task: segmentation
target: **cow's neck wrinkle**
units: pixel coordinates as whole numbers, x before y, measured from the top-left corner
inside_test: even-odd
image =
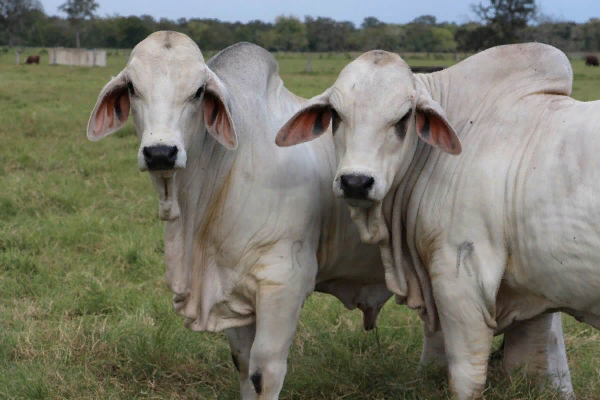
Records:
[[[200,275],[212,272],[203,270],[210,268],[211,264],[203,242],[199,247],[197,242],[207,238],[198,237],[208,232],[207,227],[216,213],[215,210],[221,207],[227,195],[227,188],[224,187],[231,175],[236,156],[236,151],[228,151],[206,133],[193,139],[189,149],[186,168],[176,173],[178,191],[181,213],[180,218],[165,223],[165,262],[166,266],[165,281],[174,294],[174,306],[184,317],[193,318],[197,313],[197,307],[206,300],[194,299],[190,301],[191,294],[199,295],[202,289],[193,286],[205,281]],[[212,292],[214,299],[206,299],[210,303],[217,301],[220,292],[218,282],[213,282],[216,287]],[[199,250],[204,253],[201,257],[194,256]]]
[[[405,234],[401,237],[400,241],[405,243],[407,247],[416,248],[407,243],[416,239],[416,226],[417,212],[425,192],[432,169],[428,168],[428,164],[434,162],[436,153],[431,146],[419,139],[415,134],[414,140],[404,154],[411,157],[409,164],[399,171],[389,192],[384,201],[383,212],[388,230],[392,230],[392,220],[393,210],[400,207],[399,221],[405,228]],[[415,74],[415,77],[429,93],[432,98],[440,104],[444,103],[444,93],[446,88],[442,88],[438,74]],[[419,259],[414,260],[415,254],[405,256],[413,258],[413,262],[420,263]],[[402,244],[398,242],[396,246]]]

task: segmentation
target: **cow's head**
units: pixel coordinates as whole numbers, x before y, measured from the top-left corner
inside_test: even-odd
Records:
[[[164,220],[171,220],[179,217],[179,208],[175,197],[174,176],[175,172],[186,167],[186,155],[194,135],[208,133],[227,149],[236,149],[237,139],[228,104],[228,91],[224,84],[206,64],[198,46],[186,35],[177,32],[161,31],[150,35],[133,49],[126,67],[102,89],[88,122],[87,133],[88,140],[96,141],[123,128],[131,111],[137,134],[141,142],[137,157],[140,170],[149,171],[160,198],[159,216]]]
[[[461,145],[442,108],[416,79],[407,64],[396,54],[375,50],[364,54],[345,67],[332,87],[320,95],[312,99],[283,126],[277,135],[276,144],[281,147],[290,146],[311,140],[323,134],[331,123],[338,162],[338,167],[333,186],[334,192],[352,207],[354,221],[362,215],[364,220],[369,211],[380,206],[395,179],[404,175],[413,158],[418,139],[451,154],[460,154]],[[375,241],[376,229],[369,233],[363,232],[360,225],[361,237],[366,241]]]

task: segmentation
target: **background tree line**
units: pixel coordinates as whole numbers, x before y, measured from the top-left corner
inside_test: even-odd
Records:
[[[446,21],[438,22],[435,16],[423,15],[406,24],[389,24],[372,17],[366,17],[358,27],[352,21],[337,21],[331,18],[307,16],[302,20],[293,16],[278,16],[274,22],[252,21],[246,23],[221,21],[216,19],[182,18],[175,20],[164,18],[157,20],[150,15],[97,17],[94,12],[99,5],[93,0],[68,0],[58,9],[68,14],[68,18],[46,15],[39,0],[0,0],[0,45],[43,47],[61,46],[68,47],[80,46],[90,48],[131,48],[151,33],[158,30],[175,30],[187,34],[204,50],[218,50],[240,41],[253,42],[271,51],[314,52],[364,51],[376,48],[398,52],[468,52],[479,51],[495,45],[527,41],[536,41],[551,44],[566,52],[589,52],[600,51],[600,18],[592,18],[583,23],[556,20],[538,13],[534,0],[488,0],[484,3],[474,4],[470,8],[476,16],[475,21],[462,24]]]

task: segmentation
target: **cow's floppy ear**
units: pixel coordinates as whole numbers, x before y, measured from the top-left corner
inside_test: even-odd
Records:
[[[235,150],[238,144],[236,131],[228,103],[229,93],[224,83],[220,80],[216,74],[207,67],[208,77],[206,83],[203,101],[204,113],[204,121],[208,132],[221,144],[226,148],[230,150]]]
[[[332,110],[329,104],[328,97],[329,97],[327,92],[308,101],[278,132],[275,142],[278,147],[287,147],[310,141],[322,135],[329,127],[332,117]]]
[[[119,130],[124,126],[128,118],[130,107],[130,102],[127,83],[123,70],[119,75],[107,83],[101,91],[89,119],[87,129],[87,136],[89,140],[94,141],[100,140],[106,136]]]
[[[460,141],[453,128],[448,121],[446,114],[442,107],[436,102],[431,97],[428,93],[421,91],[416,105],[416,130],[419,137],[428,144],[450,154],[457,155],[461,153],[462,149]]]

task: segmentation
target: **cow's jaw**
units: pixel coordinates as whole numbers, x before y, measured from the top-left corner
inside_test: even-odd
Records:
[[[154,171],[150,172],[151,179],[159,196],[159,208],[158,215],[161,220],[166,221],[170,221],[174,220],[180,216],[180,210],[177,197],[178,187],[176,178],[177,170],[166,170],[164,171]]]

